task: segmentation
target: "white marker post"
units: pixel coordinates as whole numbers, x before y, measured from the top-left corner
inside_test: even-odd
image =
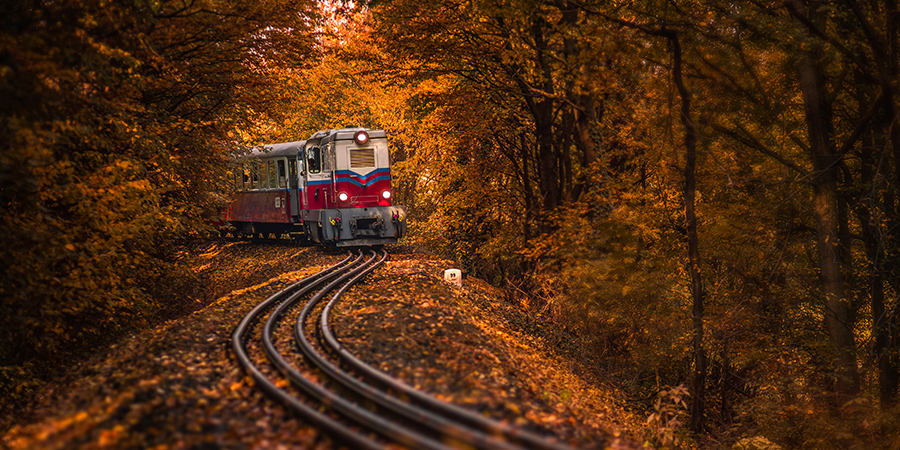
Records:
[[[444,271],[444,280],[449,283],[457,286],[461,288],[462,284],[461,269],[448,269]]]

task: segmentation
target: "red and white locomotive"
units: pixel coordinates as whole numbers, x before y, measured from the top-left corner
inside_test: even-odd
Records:
[[[347,246],[369,246],[395,243],[406,231],[406,208],[392,204],[390,159],[386,133],[382,130],[369,130],[362,127],[319,131],[305,141],[274,144],[255,148],[248,157],[242,159],[235,173],[236,191],[226,217],[236,236],[279,235],[287,234],[296,239],[306,239],[326,245]]]

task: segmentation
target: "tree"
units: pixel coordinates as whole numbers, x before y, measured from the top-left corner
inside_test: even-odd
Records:
[[[872,385],[856,371],[862,348],[871,349],[885,409],[896,391],[896,272],[896,195],[894,147],[896,80],[894,5],[845,1],[802,3],[650,3],[435,1],[424,3],[399,0],[372,4],[372,46],[360,57],[369,73],[387,83],[409,83],[410,135],[423,135],[404,169],[414,171],[422,234],[432,246],[474,268],[503,267],[488,278],[515,284],[530,295],[522,307],[537,304],[603,355],[616,355],[637,397],[652,398],[653,391],[691,379],[695,438],[705,430],[724,441],[766,425],[779,442],[797,446],[839,441],[837,437],[860,434],[858,424],[878,417],[860,407]],[[769,416],[797,426],[782,428]]]
[[[297,63],[312,52],[312,38],[303,30],[315,12],[312,4],[273,0],[264,2],[200,1],[117,2],[60,0],[48,2],[6,2],[1,7],[3,26],[0,37],[0,128],[4,139],[0,167],[2,217],[0,302],[0,384],[7,399],[22,395],[21,370],[33,377],[41,374],[37,361],[81,349],[106,338],[110,331],[139,326],[156,316],[178,289],[189,290],[190,275],[175,262],[176,239],[203,231],[221,204],[207,194],[215,190],[234,143],[241,143],[235,128],[252,126],[250,111],[264,111],[275,104],[266,89],[272,85],[271,68]]]

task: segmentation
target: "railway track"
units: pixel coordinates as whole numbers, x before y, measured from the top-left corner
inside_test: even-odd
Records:
[[[329,314],[344,292],[385,261],[387,252],[349,255],[339,263],[295,283],[260,303],[243,318],[232,334],[232,344],[239,363],[254,380],[257,387],[313,425],[326,432],[339,442],[352,448],[379,449],[392,442],[408,448],[432,450],[456,448],[472,448],[493,450],[538,449],[563,449],[567,447],[539,436],[486,418],[476,413],[436,399],[366,364],[343,347],[329,326]]]

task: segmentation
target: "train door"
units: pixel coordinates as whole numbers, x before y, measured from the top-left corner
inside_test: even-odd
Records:
[[[303,182],[302,175],[304,171],[303,151],[300,149],[296,157],[292,157],[288,159],[292,209],[292,214],[296,216],[300,216],[300,210],[306,206],[302,203],[303,187]]]
[[[307,198],[308,188],[308,167],[307,154],[308,150],[305,148],[301,148],[298,158],[299,181],[300,185],[300,195],[303,206],[303,209],[309,209],[309,203]]]
[[[276,173],[276,187],[283,192],[282,202],[280,207],[283,208],[287,220],[290,221],[291,215],[296,214],[296,201],[292,196],[294,189],[293,182],[288,169],[292,167],[287,157],[281,157],[272,162]]]
[[[332,188],[332,165],[326,151],[327,147],[322,148],[315,146],[306,149],[306,170],[304,176],[305,185],[304,194],[304,206],[308,209],[324,209],[328,208],[330,195]]]

